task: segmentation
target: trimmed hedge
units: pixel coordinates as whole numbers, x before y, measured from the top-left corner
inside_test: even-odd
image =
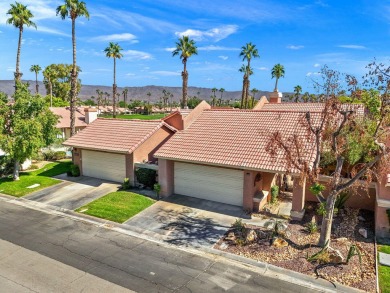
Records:
[[[156,183],[156,171],[154,170],[142,168],[140,168],[135,171],[135,174],[138,182],[148,187],[153,188],[155,183]]]

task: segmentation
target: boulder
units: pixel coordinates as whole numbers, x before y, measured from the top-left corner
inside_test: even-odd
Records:
[[[361,227],[358,231],[360,235],[361,235],[365,238],[369,237],[368,236],[368,233],[366,229],[362,228]]]
[[[288,246],[288,242],[285,240],[281,238],[277,237],[278,238],[274,238],[272,245],[278,248],[286,247]]]
[[[364,222],[366,221],[364,217],[360,216],[358,218],[359,221]]]
[[[226,235],[225,240],[235,241],[236,238],[234,232],[229,232],[227,236]]]
[[[246,232],[246,236],[245,239],[247,243],[251,243],[256,241],[258,237],[258,236],[255,230],[251,229],[249,229],[247,233]]]
[[[340,251],[338,250],[332,250],[330,251],[329,252],[329,262],[331,263],[335,263],[337,264],[342,263],[344,262],[344,258]]]

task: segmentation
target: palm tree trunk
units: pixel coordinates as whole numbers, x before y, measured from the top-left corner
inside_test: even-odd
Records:
[[[278,92],[278,78],[276,78],[276,80],[274,92]]]
[[[182,90],[183,94],[183,98],[182,105],[184,109],[186,109],[188,108],[187,101],[187,95],[188,77],[188,73],[186,69],[186,61],[183,60],[184,68],[183,73],[182,71],[183,82],[183,86]]]
[[[38,78],[38,74],[36,71],[35,75],[36,73],[36,93],[37,95],[39,91]]]
[[[245,108],[244,107],[245,97],[245,91],[246,87],[245,86],[246,81],[246,77],[244,74],[243,83],[242,95],[241,102],[241,109]]]
[[[13,180],[16,181],[20,179],[19,176],[19,171],[20,165],[19,160],[15,160],[14,165]]]
[[[77,85],[77,81],[76,54],[76,46],[75,25],[75,19],[72,19],[72,34],[73,56],[73,64],[71,76],[71,85],[70,106],[70,125],[71,131],[70,135],[71,137],[75,135],[76,134],[75,127],[75,109]]]
[[[50,94],[50,107],[52,107],[52,84],[50,80],[49,84]]]
[[[248,108],[249,100],[249,93],[250,83],[249,76],[247,77],[246,86],[246,91],[245,89],[246,94],[245,103],[246,103],[245,107],[246,109]]]
[[[116,58],[112,58],[114,59],[114,71],[113,76],[114,80],[113,87],[113,118],[116,118]]]
[[[19,30],[19,36],[17,54],[16,64],[15,73],[15,88],[16,90],[17,82],[20,82],[22,74],[20,72],[20,63],[21,47],[22,43],[23,25]]]

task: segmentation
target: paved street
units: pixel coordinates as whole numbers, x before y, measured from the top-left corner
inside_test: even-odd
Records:
[[[51,291],[59,291],[65,279],[71,279],[68,274],[76,274],[81,271],[87,273],[89,277],[85,279],[87,284],[89,279],[95,277],[110,283],[139,292],[271,292],[313,292],[313,290],[268,276],[268,275],[234,262],[227,260],[222,257],[192,253],[123,234],[114,231],[64,217],[56,216],[9,203],[5,201],[0,201],[0,238],[5,241],[21,247],[31,252],[37,253],[46,260],[51,259],[54,263],[72,267],[76,271],[60,269],[54,270],[45,290],[35,290],[40,292]],[[23,286],[25,281],[23,270],[14,270],[26,266],[26,271],[31,270],[32,260],[27,257],[24,263],[25,254],[20,256],[14,265],[9,261],[7,266],[0,264],[0,276]],[[67,292],[78,292],[82,289],[75,288]],[[3,260],[11,252],[0,255]],[[85,291],[95,292],[92,286]],[[41,270],[41,266],[36,266],[35,270]]]

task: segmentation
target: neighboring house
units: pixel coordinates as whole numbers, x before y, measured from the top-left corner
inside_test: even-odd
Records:
[[[79,165],[80,169],[82,175],[104,179],[117,182],[123,182],[124,178],[129,178],[132,185],[136,184],[134,172],[136,163],[144,164],[143,163],[156,161],[153,156],[155,151],[175,133],[176,129],[165,122],[161,120],[135,120],[109,119],[99,118],[82,131],[64,142],[63,145],[73,147],[73,159],[75,164]],[[148,167],[154,169],[156,165]]]
[[[70,107],[50,107],[50,109],[55,115],[59,116],[59,120],[56,127],[60,131],[59,138],[68,139],[70,136]],[[94,108],[83,108],[77,107],[75,113],[75,123],[76,133],[83,129],[90,123],[94,121],[97,117],[97,110]]]

